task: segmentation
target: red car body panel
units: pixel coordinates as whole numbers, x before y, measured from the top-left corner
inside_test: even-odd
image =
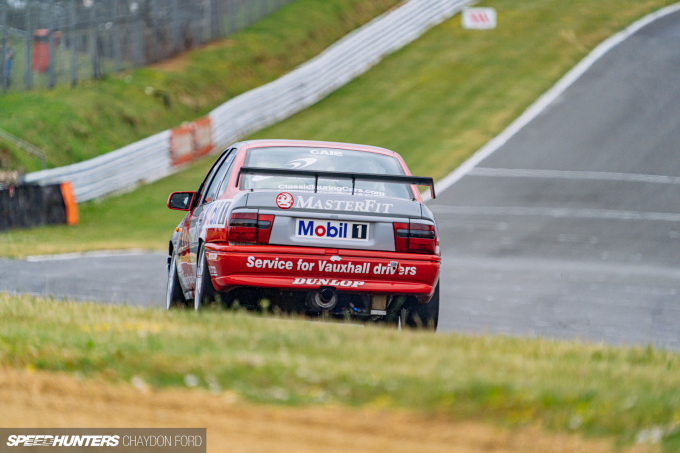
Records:
[[[219,291],[227,291],[239,286],[246,286],[295,290],[308,290],[324,286],[335,286],[338,291],[363,292],[378,294],[394,294],[415,295],[427,300],[434,293],[434,286],[439,277],[440,257],[436,255],[418,255],[402,253],[282,246],[234,246],[212,243],[206,245],[207,259],[214,287]]]

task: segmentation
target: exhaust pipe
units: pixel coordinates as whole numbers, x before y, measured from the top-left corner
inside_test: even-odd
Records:
[[[322,310],[330,310],[334,308],[337,304],[338,298],[335,288],[331,287],[321,287],[318,292],[312,294],[311,303],[313,307]]]

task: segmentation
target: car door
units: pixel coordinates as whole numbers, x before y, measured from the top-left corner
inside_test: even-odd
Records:
[[[219,171],[223,168],[227,170],[228,164],[224,165],[229,155],[233,153],[231,148],[222,154],[217,160],[200,186],[195,197],[195,206],[186,217],[183,224],[181,246],[179,252],[179,257],[181,270],[181,274],[180,278],[184,279],[184,287],[193,291],[195,287],[196,261],[207,205],[214,200],[207,197],[214,184],[219,184],[224,174]]]

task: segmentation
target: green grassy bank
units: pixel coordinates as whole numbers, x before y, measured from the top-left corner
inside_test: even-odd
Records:
[[[628,348],[555,341],[493,337],[467,337],[451,334],[433,334],[295,320],[284,320],[223,311],[175,311],[53,301],[0,294],[0,319],[12,321],[0,323],[0,364],[18,368],[60,371],[118,382],[144,383],[153,387],[200,386],[215,392],[234,391],[247,401],[290,405],[329,404],[409,409],[424,413],[444,414],[455,419],[475,419],[513,425],[539,424],[550,429],[577,432],[587,436],[615,437],[620,444],[631,444],[653,431],[666,450],[680,450],[680,355],[647,347]]]

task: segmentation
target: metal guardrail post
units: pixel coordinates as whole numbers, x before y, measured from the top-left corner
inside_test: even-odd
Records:
[[[10,143],[29,154],[40,159],[41,163],[41,167],[43,170],[47,168],[46,156],[40,149],[33,145],[20,139],[9,133],[0,129],[0,139]]]

